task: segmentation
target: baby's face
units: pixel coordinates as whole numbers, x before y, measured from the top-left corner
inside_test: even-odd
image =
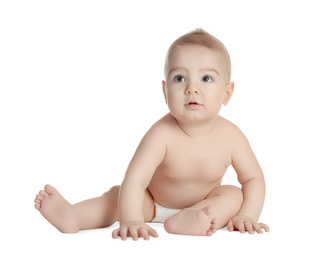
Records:
[[[233,88],[233,83],[226,84],[226,72],[224,62],[220,54],[203,46],[187,45],[183,46],[176,46],[171,52],[168,58],[168,65],[166,68],[166,82],[163,80],[163,88],[166,102],[172,115],[179,121],[187,123],[199,123],[217,116],[220,110],[222,104],[227,104],[232,94]]]

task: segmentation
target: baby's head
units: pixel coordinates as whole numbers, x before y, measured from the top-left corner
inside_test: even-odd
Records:
[[[223,64],[226,83],[229,83],[231,78],[231,62],[229,54],[226,48],[222,42],[202,29],[197,29],[193,31],[182,36],[175,41],[170,47],[167,53],[164,70],[165,78],[167,78],[169,71],[169,58],[173,49],[177,46],[193,45],[196,46],[203,46],[213,51],[217,52],[221,58]]]
[[[209,122],[212,118],[216,118],[222,105],[227,105],[233,93],[234,85],[230,80],[231,76],[231,64],[228,52],[224,45],[217,39],[206,32],[199,29],[177,39],[170,47],[166,57],[165,68],[165,81],[162,82],[165,100],[172,115],[179,121],[187,123],[194,123]]]

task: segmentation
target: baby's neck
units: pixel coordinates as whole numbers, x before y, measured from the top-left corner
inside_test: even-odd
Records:
[[[215,129],[219,116],[216,117],[218,118],[215,118],[207,122],[195,123],[191,123],[191,124],[183,122],[181,122],[176,119],[176,121],[181,130],[188,136],[192,138],[198,139],[202,139],[210,137],[213,133]]]

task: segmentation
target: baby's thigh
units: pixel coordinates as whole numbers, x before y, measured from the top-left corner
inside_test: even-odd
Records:
[[[217,196],[221,196],[228,197],[234,200],[238,200],[242,202],[243,198],[243,194],[241,189],[235,186],[231,185],[224,185],[217,187],[210,192],[207,197],[208,198]]]
[[[145,192],[144,202],[144,206],[143,210],[144,218],[145,222],[151,222],[155,215],[155,211],[154,200],[150,192],[146,189]]]

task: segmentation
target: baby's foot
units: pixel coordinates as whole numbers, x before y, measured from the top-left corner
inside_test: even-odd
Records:
[[[35,208],[40,211],[41,214],[54,226],[62,233],[75,233],[79,231],[79,227],[76,216],[74,207],[62,197],[60,193],[53,187],[49,185],[45,185],[45,190],[41,190],[35,199]]]
[[[173,216],[169,217],[164,223],[166,231],[170,233],[186,235],[205,236],[210,236],[217,231],[217,227],[215,217],[215,206],[207,206],[199,210],[188,209],[184,209],[178,213]]]

